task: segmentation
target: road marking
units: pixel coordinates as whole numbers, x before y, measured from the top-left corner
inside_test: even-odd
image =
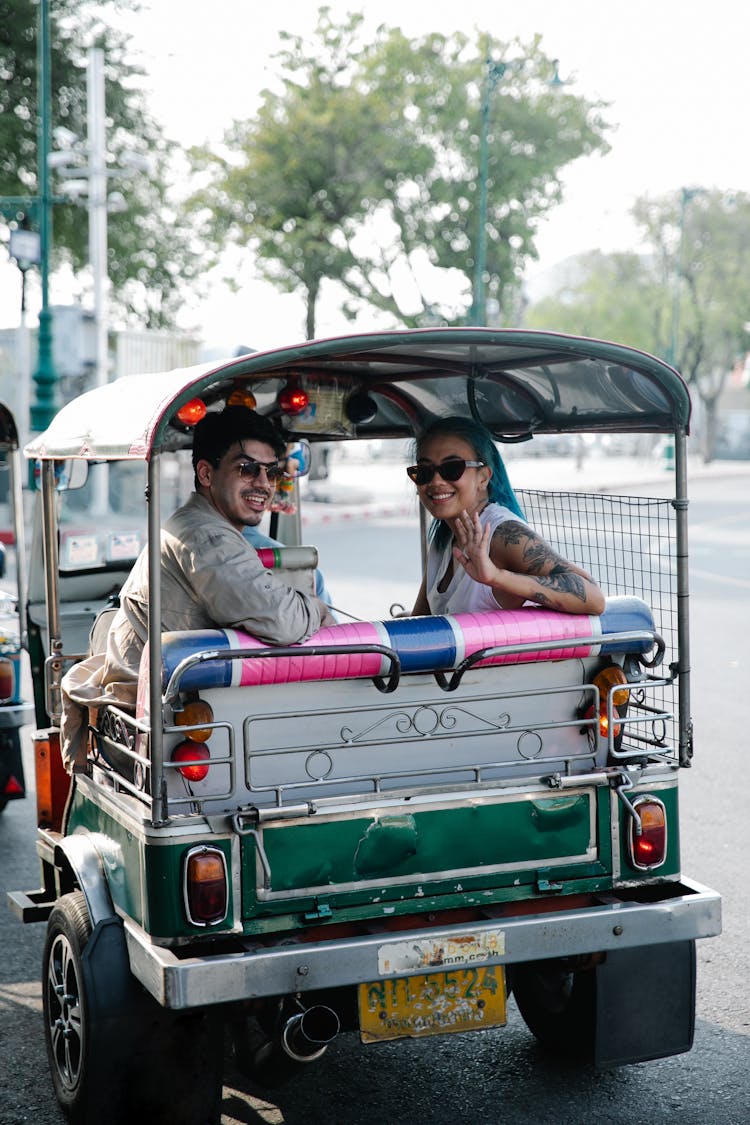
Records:
[[[690,572],[691,577],[697,577],[710,580],[721,584],[739,587],[743,589],[750,589],[750,580],[719,575],[715,573],[691,567]]]

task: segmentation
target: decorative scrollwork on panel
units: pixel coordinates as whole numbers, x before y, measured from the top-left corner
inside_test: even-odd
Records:
[[[135,742],[134,732],[123,721],[120,717],[105,709],[101,712],[99,720],[99,733],[106,738],[125,747],[130,750],[134,750]]]
[[[651,728],[652,736],[656,746],[663,747],[667,746],[666,737],[666,723],[662,716],[653,720],[651,724]]]
[[[429,707],[421,705],[409,711],[390,712],[374,723],[358,731],[354,731],[351,727],[342,727],[340,731],[341,740],[345,743],[354,743],[367,740],[377,731],[379,737],[386,737],[389,725],[401,736],[417,736],[423,738],[430,736],[440,736],[441,732],[451,732],[456,730],[464,719],[465,730],[501,731],[511,725],[511,715],[505,712],[491,719],[462,707],[451,705],[441,708]]]

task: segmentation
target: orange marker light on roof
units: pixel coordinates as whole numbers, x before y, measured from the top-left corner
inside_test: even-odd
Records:
[[[207,410],[205,403],[200,398],[196,398],[189,401],[179,408],[176,414],[177,419],[184,425],[189,426],[194,426],[205,417]]]
[[[244,406],[250,410],[254,410],[257,404],[256,396],[250,391],[244,388],[235,388],[230,394],[226,401],[226,406]]]

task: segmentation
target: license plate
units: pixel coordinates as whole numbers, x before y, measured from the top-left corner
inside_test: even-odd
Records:
[[[488,966],[416,976],[390,979],[359,985],[359,1013],[361,1040],[366,1043],[402,1037],[415,1037],[473,1030],[502,1025],[506,1023],[506,992],[503,966]]]

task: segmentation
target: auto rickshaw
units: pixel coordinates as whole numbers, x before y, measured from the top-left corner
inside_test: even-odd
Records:
[[[610,1067],[686,1052],[694,1039],[696,940],[720,933],[720,895],[681,872],[678,780],[692,760],[687,557],[687,444],[691,401],[681,377],[664,361],[613,343],[545,332],[451,328],[369,333],[306,343],[173,372],[122,378],[72,401],[25,450],[42,467],[27,604],[37,713],[40,888],[9,896],[21,920],[47,925],[42,979],[47,1050],[57,1098],[71,1121],[219,1121],[225,1037],[237,1061],[257,1082],[271,1084],[317,1062],[340,1032],[358,1034],[368,1051],[383,1041],[502,1027],[511,1002],[546,1048]],[[520,493],[528,520],[553,547],[594,574],[608,598],[602,617],[559,615],[537,607],[452,618],[392,616],[327,626],[301,645],[273,648],[236,629],[161,634],[159,545],[162,520],[193,486],[188,453],[195,421],[231,401],[273,416],[291,444],[408,440],[437,416],[457,414],[480,421],[500,444],[536,441],[544,435],[667,434],[674,447],[671,494],[667,499],[530,489]],[[60,765],[61,678],[87,656],[143,543],[149,544],[150,626],[135,709],[110,703],[88,713],[85,761],[70,775]],[[299,488],[272,531],[286,546],[267,552],[284,575],[294,573],[285,549],[303,546]],[[360,568],[355,520],[348,564]]]

